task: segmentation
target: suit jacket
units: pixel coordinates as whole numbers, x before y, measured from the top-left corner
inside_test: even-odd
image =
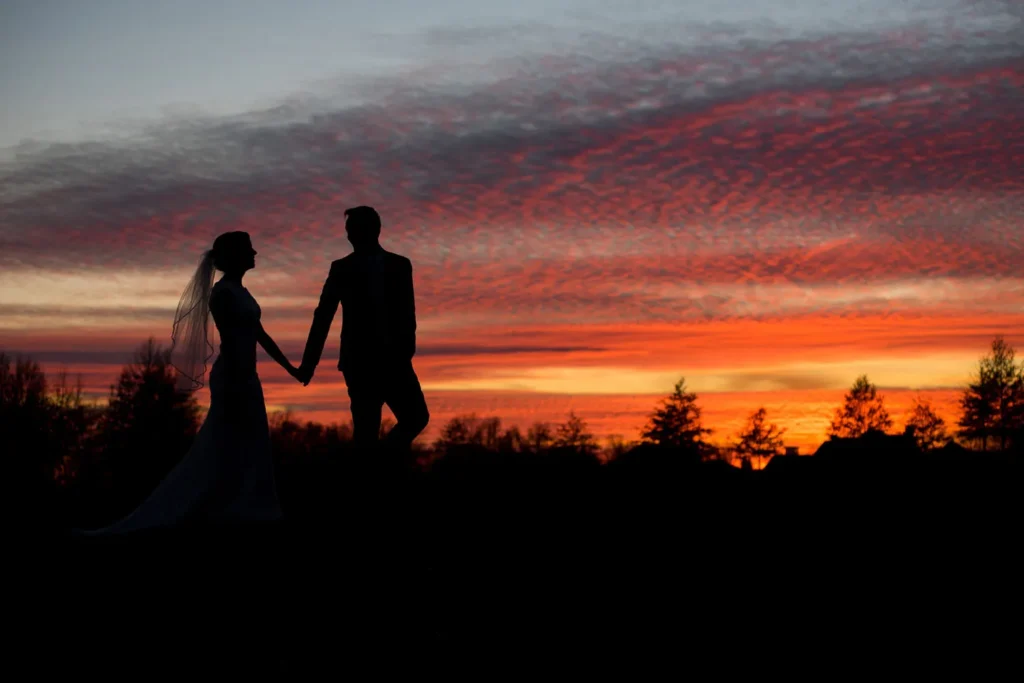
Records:
[[[344,371],[367,361],[380,360],[390,362],[411,360],[416,350],[415,336],[416,328],[412,265],[408,258],[379,248],[367,253],[353,253],[332,263],[316,309],[302,360],[304,366],[317,367],[338,305],[342,306],[341,348],[338,368]]]

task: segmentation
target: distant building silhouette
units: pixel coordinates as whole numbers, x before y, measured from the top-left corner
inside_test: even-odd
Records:
[[[807,458],[800,455],[798,446],[786,446],[784,454],[776,455],[769,459],[764,468],[765,472],[773,474],[780,473],[792,472],[794,468],[805,466],[811,461]]]
[[[960,444],[951,440],[945,444],[942,448],[938,449],[936,453],[945,457],[952,458],[964,458],[971,457],[975,454]]]
[[[865,462],[875,461],[876,458],[911,457],[920,453],[911,427],[902,434],[895,435],[877,430],[870,430],[861,437],[832,437],[821,445],[814,454],[816,458],[841,461],[847,460]]]

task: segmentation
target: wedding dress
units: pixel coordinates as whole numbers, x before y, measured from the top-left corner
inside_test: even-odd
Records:
[[[258,303],[242,285],[222,278],[212,289],[210,309],[221,339],[220,352],[209,373],[210,406],[205,419],[188,453],[147,498],[128,516],[109,526],[84,532],[88,535],[117,534],[149,529],[172,527],[191,521],[226,523],[275,521],[282,517],[275,482],[268,421],[262,388],[256,369],[256,349],[261,313]],[[228,400],[233,401],[237,414],[234,420],[227,420]],[[230,373],[237,385],[228,387],[225,380]],[[228,373],[229,363],[234,372]]]

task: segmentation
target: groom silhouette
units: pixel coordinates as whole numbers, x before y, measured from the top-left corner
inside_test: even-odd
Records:
[[[345,210],[347,236],[354,249],[353,253],[332,263],[316,309],[297,377],[306,385],[312,379],[339,303],[342,307],[341,351],[338,365],[347,385],[353,422],[353,441],[360,446],[376,445],[379,434],[383,405],[387,404],[398,420],[385,439],[390,448],[406,451],[416,436],[427,426],[429,415],[420,384],[412,365],[416,347],[416,328],[412,265],[408,258],[386,251],[379,243],[381,223],[378,213],[370,206],[359,206]]]

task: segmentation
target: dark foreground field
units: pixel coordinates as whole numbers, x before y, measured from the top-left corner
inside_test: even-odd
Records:
[[[34,558],[47,557],[35,579],[46,587],[23,597],[37,605],[29,621],[50,634],[36,664],[52,671],[151,678],[209,673],[260,677],[449,672],[483,659],[484,667],[469,671],[487,680],[526,665],[537,676],[573,676],[625,659],[633,677],[654,666],[671,675],[776,666],[821,677],[884,661],[916,662],[914,671],[966,656],[976,674],[1019,647],[1020,470],[1016,460],[876,467],[827,465],[809,458],[766,472],[744,472],[719,463],[598,466],[505,461],[494,457],[400,478],[365,466],[297,464],[280,476],[287,521],[271,527],[178,530],[116,540],[75,540],[58,529],[41,530]]]

